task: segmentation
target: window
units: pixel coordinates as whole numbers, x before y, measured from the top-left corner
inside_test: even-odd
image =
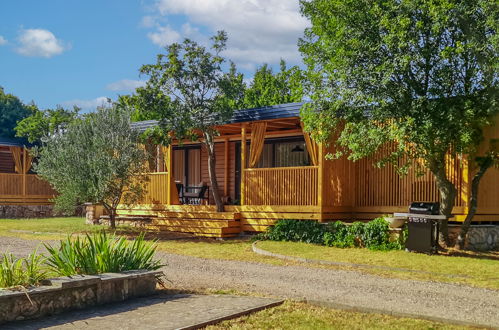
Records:
[[[258,168],[286,167],[303,166],[310,166],[310,161],[306,145],[303,138],[285,138],[283,139],[275,139],[266,141],[259,161],[255,167]],[[249,146],[248,149],[248,154],[247,159],[249,159]]]

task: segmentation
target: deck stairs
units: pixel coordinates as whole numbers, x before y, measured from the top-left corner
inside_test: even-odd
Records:
[[[166,231],[188,233],[202,237],[228,238],[238,236],[241,231],[240,213],[228,212],[218,212],[205,210],[195,211],[183,211],[177,210],[173,211],[159,210],[161,211],[144,210],[135,212],[133,216],[120,214],[118,213],[117,222],[122,223],[131,224],[131,222],[140,221],[143,227],[153,231]]]

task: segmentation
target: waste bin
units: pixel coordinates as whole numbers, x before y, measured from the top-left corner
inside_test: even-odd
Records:
[[[439,214],[439,203],[415,202],[409,206],[409,213],[403,214],[396,213],[397,216],[407,216],[408,236],[406,240],[406,249],[410,251],[426,253],[436,253],[437,251],[439,231],[439,221],[445,219],[445,216]]]

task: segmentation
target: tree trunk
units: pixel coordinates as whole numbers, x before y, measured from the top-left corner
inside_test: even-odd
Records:
[[[219,190],[219,187],[216,175],[216,161],[215,146],[213,136],[209,133],[204,133],[205,142],[208,152],[208,166],[209,174],[211,185],[211,189],[214,200],[215,200],[217,212],[224,212],[224,205],[223,205]]]
[[[434,159],[429,165],[430,170],[434,175],[441,199],[440,206],[440,213],[446,216],[446,219],[440,222],[440,240],[445,242],[446,246],[450,246],[450,243],[448,229],[448,218],[450,218],[452,214],[452,210],[454,206],[457,190],[452,182],[447,179],[446,169],[445,154],[439,159]]]
[[[115,219],[116,217],[116,208],[111,207],[111,206],[106,203],[102,203],[104,207],[107,211],[109,214],[110,226],[113,231],[116,227]]]
[[[478,172],[474,176],[472,180],[470,201],[469,202],[469,210],[465,220],[462,225],[457,240],[456,244],[456,248],[460,249],[464,249],[465,240],[473,218],[476,212],[478,203],[478,190],[480,181],[487,170],[493,165],[493,161],[492,157],[487,157],[480,164]]]

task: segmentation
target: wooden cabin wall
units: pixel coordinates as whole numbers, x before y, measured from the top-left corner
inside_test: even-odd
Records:
[[[499,214],[499,165],[498,167],[490,168],[485,174],[481,180],[479,188],[478,205],[477,214]],[[491,146],[491,140],[494,139],[499,140],[499,116],[497,116],[494,125],[486,128],[484,132],[484,140],[480,146],[478,153],[479,155],[483,155],[489,148],[494,147],[499,150],[499,142],[496,142],[494,146]],[[473,171],[470,175],[470,183],[473,174],[475,173]]]
[[[225,171],[226,166],[225,161],[225,142],[215,143],[216,169],[216,173],[218,182],[220,195],[224,197]],[[229,185],[229,196],[233,202],[236,196],[235,187],[235,160],[236,142],[229,142],[229,155],[228,159],[229,173],[228,181]],[[202,144],[201,153],[201,177],[203,182],[209,185],[211,190],[211,184],[208,169],[208,154],[205,146]],[[214,203],[211,192],[210,193],[210,203]]]
[[[355,167],[345,156],[338,159],[323,159],[323,206],[346,207],[350,207],[354,206],[355,182]],[[324,155],[333,154],[336,152],[334,145],[329,146],[324,148]]]
[[[12,158],[12,153],[6,148],[2,149],[0,146],[0,173],[15,173],[15,165],[13,157]]]

